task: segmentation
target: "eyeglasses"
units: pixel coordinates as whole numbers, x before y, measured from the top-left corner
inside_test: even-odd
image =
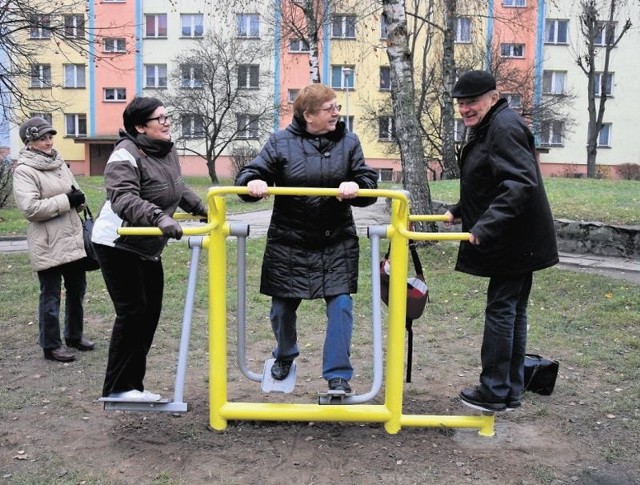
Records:
[[[149,122],[155,120],[157,120],[159,124],[164,125],[165,125],[170,122],[170,116],[168,115],[159,115],[161,116],[150,118],[149,118],[145,121]]]
[[[337,104],[339,105],[333,104],[335,105],[330,105],[329,107],[323,108],[321,108],[319,109],[329,113],[334,111],[340,112],[342,108],[342,105]]]

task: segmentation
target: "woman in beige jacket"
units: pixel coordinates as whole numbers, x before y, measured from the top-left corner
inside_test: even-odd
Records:
[[[13,191],[16,204],[28,221],[27,238],[31,263],[38,276],[40,283],[39,312],[39,343],[46,359],[64,362],[75,360],[75,354],[62,344],[59,321],[62,278],[66,289],[64,335],[67,346],[85,351],[94,349],[94,343],[83,336],[83,301],[86,289],[86,275],[82,260],[86,257],[84,247],[81,222],[78,212],[85,204],[85,194],[78,189],[78,184],[69,168],[53,147],[53,136],[57,133],[45,119],[36,117],[30,119],[21,125],[19,133],[26,146],[20,152],[14,172]]]

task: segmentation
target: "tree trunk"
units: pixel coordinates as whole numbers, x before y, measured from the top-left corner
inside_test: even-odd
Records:
[[[454,48],[457,0],[445,0],[445,28],[443,34],[443,63],[442,67],[443,77],[443,87],[441,113],[442,135],[443,179],[454,179],[459,178],[459,168],[456,155],[454,135],[455,124],[453,100],[450,94],[456,80],[456,63],[454,53]]]
[[[413,214],[432,214],[431,198],[424,157],[424,150],[420,134],[420,128],[414,103],[415,93],[411,55],[408,46],[406,13],[403,0],[383,0],[383,15],[386,19],[388,30],[387,52],[391,70],[391,89],[396,139],[399,145],[403,175],[403,186],[410,194]]]

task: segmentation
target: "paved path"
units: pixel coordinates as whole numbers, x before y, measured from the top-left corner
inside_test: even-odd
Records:
[[[640,260],[607,257],[584,254],[561,253],[559,267],[568,270],[596,273],[615,278],[629,281],[640,284]],[[382,198],[371,206],[364,208],[354,208],[353,210],[358,232],[361,236],[366,236],[366,227],[373,225],[387,225],[390,221],[390,215],[386,205],[386,199]],[[271,215],[271,209],[245,213],[228,215],[229,222],[238,222],[250,224],[250,237],[265,236]],[[28,250],[25,237],[0,237],[0,253],[25,252]]]

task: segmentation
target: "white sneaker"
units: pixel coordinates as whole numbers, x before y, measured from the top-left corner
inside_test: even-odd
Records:
[[[115,399],[127,402],[155,402],[160,400],[162,396],[147,391],[131,390],[127,391],[118,393],[113,393],[108,396],[109,399]]]

